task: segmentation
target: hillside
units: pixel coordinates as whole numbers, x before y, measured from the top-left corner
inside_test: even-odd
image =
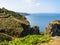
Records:
[[[3,33],[13,37],[19,37],[23,34],[20,34],[25,30],[29,31],[28,30],[30,24],[27,20],[25,16],[23,16],[16,12],[8,10],[4,8],[0,8],[0,33]],[[25,27],[25,28],[24,29],[24,27]],[[27,35],[27,34],[26,33],[26,35]]]
[[[39,32],[39,26],[30,27],[30,25],[29,21],[26,19],[27,18],[19,13],[5,9],[6,8],[0,8],[0,43],[1,41],[0,45],[59,45],[60,41],[60,21],[59,20],[55,20],[50,23],[46,28],[44,32]]]

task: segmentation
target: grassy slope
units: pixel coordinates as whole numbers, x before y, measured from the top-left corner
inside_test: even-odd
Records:
[[[44,35],[46,36],[38,35],[29,35],[25,37],[24,38],[16,39],[12,41],[7,42],[9,43],[5,42],[5,44],[4,42],[0,43],[0,45],[3,45],[1,44],[6,45],[4,44],[10,45],[38,45],[42,43],[48,43],[52,38],[48,36]]]
[[[51,37],[48,37],[46,38],[46,36],[42,36],[40,37],[40,41],[35,39],[39,39],[39,37],[37,35],[33,35],[33,36],[32,35],[25,37],[21,39],[15,39],[15,40],[9,42],[5,42],[5,43],[4,42],[0,43],[0,45],[2,45],[2,44],[4,45],[6,44],[9,43],[8,45],[60,45],[60,37],[52,37],[52,40],[51,40]],[[38,43],[36,43],[37,41]],[[49,39],[47,40],[47,39]],[[46,41],[44,42],[44,41]],[[49,41],[48,40],[49,40]],[[32,42],[33,42],[33,43]]]

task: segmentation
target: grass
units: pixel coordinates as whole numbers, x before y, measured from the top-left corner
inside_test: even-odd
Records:
[[[28,35],[28,36],[18,39],[13,40],[8,42],[6,41],[0,43],[0,45],[37,45],[38,43],[42,44],[40,43],[46,43],[44,42],[48,43],[52,38],[46,35],[45,36],[39,35]]]

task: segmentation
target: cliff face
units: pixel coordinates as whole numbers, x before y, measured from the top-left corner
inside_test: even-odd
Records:
[[[49,24],[46,28],[45,30],[45,34],[53,36],[60,36],[60,21],[59,20],[55,20]]]
[[[21,33],[25,30],[29,30],[30,23],[29,23],[25,17],[25,16],[20,15],[20,14],[13,11],[8,10],[4,8],[1,9],[0,7],[0,33],[2,33],[15,37],[20,37]]]

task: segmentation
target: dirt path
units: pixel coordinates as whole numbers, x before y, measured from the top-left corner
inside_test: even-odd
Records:
[[[40,45],[60,45],[60,37],[51,37],[54,39],[48,43],[44,43]]]

